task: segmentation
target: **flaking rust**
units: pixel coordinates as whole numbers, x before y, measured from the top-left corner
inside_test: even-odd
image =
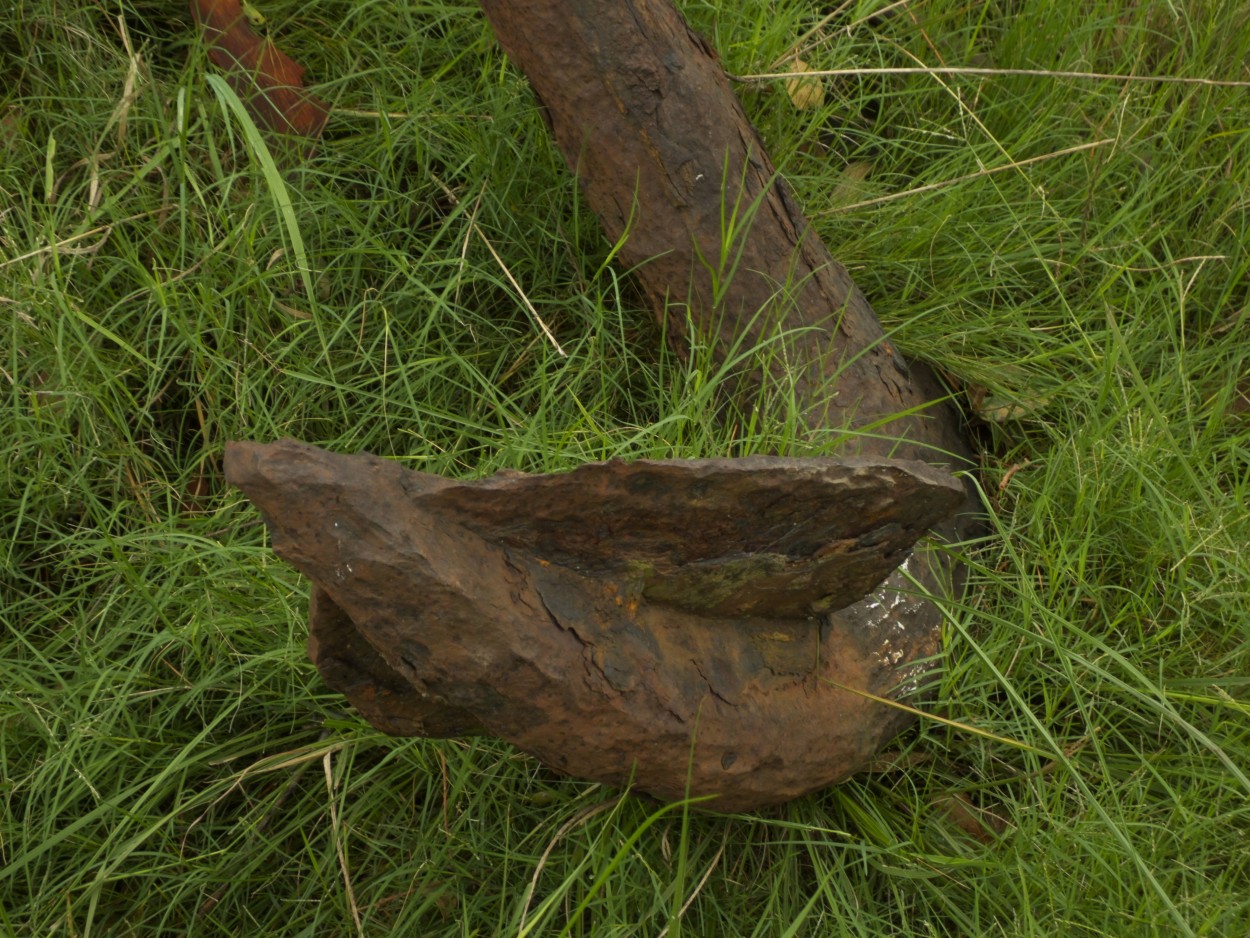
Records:
[[[231,443],[226,454],[226,476],[258,506],[272,533],[273,548],[313,581],[310,652],[329,684],[344,692],[366,719],[389,734],[441,736],[483,731],[500,736],[563,773],[616,785],[628,783],[662,798],[713,794],[713,810],[741,810],[778,802],[841,779],[865,762],[903,723],[900,712],[842,689],[849,687],[888,697],[901,679],[896,664],[925,654],[931,635],[886,634],[855,613],[856,603],[900,564],[917,538],[963,504],[964,488],[951,476],[921,463],[881,459],[719,459],[596,463],[550,476],[510,473],[471,483],[412,471],[369,454],[339,455],[289,440],[271,444]]]

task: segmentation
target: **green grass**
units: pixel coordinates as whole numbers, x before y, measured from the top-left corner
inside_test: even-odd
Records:
[[[892,744],[896,763],[770,812],[727,818],[698,815],[556,776],[501,742],[397,740],[373,732],[324,687],[304,655],[306,584],[270,553],[255,511],[219,478],[225,440],[293,435],[340,451],[373,450],[424,470],[473,477],[506,467],[545,471],[605,457],[820,451],[774,397],[750,419],[718,417],[716,371],[697,347],[687,363],[674,356],[577,195],[522,79],[505,63],[475,5],[266,1],[269,27],[338,110],[311,159],[240,121],[175,3],[17,3],[0,29],[0,437],[9,442],[0,469],[0,935],[849,935],[1234,935],[1250,920],[1250,330],[1250,99],[1247,88],[1046,76],[872,74],[828,79],[823,109],[795,111],[778,80],[740,83],[743,101],[819,228],[907,352],[938,364],[978,413],[993,537],[968,554],[972,587],[952,609],[936,714],[1030,748],[929,720]],[[917,0],[870,21],[883,2],[850,3],[802,57],[814,69],[951,66],[1250,80],[1250,20],[1240,3]],[[783,0],[685,5],[737,76],[767,73],[825,7]],[[853,205],[1100,140],[1099,146],[859,208]],[[473,226],[480,228],[568,355],[555,352]]]

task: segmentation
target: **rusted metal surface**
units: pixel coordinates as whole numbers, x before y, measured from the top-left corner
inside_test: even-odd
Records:
[[[275,551],[314,582],[310,652],[324,675],[371,722],[392,734],[451,735],[482,730],[500,736],[565,773],[618,785],[628,782],[663,799],[715,793],[715,810],[741,810],[778,802],[838,780],[856,769],[907,720],[905,715],[843,690],[845,686],[887,697],[901,680],[898,665],[933,653],[933,632],[892,634],[817,608],[863,590],[828,576],[844,593],[821,597],[814,573],[801,588],[779,590],[777,611],[750,589],[753,582],[772,583],[778,562],[795,570],[827,571],[849,557],[855,583],[879,580],[928,524],[955,509],[964,497],[958,484],[924,465],[880,460],[716,460],[599,464],[554,477],[512,474],[476,483],[453,482],[365,454],[341,456],[291,440],[272,444],[229,444],[226,475],[263,512]],[[685,566],[729,562],[740,575],[732,601],[713,590],[705,600],[680,573]],[[675,595],[650,596],[657,570],[678,574]],[[760,556],[770,560],[749,575]]]
[[[665,0],[482,0],[500,42],[537,92],[558,145],[626,268],[632,269],[672,336],[691,325],[724,356],[766,342],[776,354],[741,374],[743,394],[774,376],[790,382],[807,428],[843,440],[840,462],[745,461],[736,472],[724,461],[600,465],[553,477],[501,477],[472,485],[415,473],[373,456],[339,456],[296,443],[229,445],[226,474],[258,505],[271,528],[275,550],[313,580],[310,653],[331,686],[341,689],[367,720],[389,733],[430,735],[495,733],[568,775],[637,787],[665,799],[713,793],[715,810],[744,810],[788,799],[847,777],[913,718],[843,687],[881,697],[904,698],[921,684],[940,645],[941,612],[923,593],[959,594],[961,571],[944,552],[908,547],[928,528],[951,540],[969,529],[951,513],[974,514],[974,494],[941,470],[967,468],[971,458],[956,414],[923,364],[905,362],[885,337],[868,302],[808,225],[738,103],[712,51]]]
[[[942,396],[923,364],[905,362],[888,340],[866,298],[812,230],[747,117],[710,45],[693,32],[668,0],[482,0],[501,47],[525,75],[544,108],[555,140],[611,243],[620,241],[619,262],[642,284],[657,315],[666,316],[669,335],[682,336],[690,320],[701,336],[715,336],[721,355],[774,341],[774,367],[785,371],[810,427],[835,429],[873,426],[872,435],[847,439],[842,451],[954,464],[968,452],[955,412],[934,399]]]

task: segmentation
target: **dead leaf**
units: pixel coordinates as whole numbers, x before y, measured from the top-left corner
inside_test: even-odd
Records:
[[[252,23],[258,16],[263,23],[263,16],[250,4],[243,5],[239,0],[190,0],[191,13],[202,28],[212,62],[226,73],[226,78],[257,122],[274,131],[315,140],[320,136],[328,117],[329,104],[304,89],[302,81],[304,68],[282,52],[269,40],[253,31]]]
[[[312,314],[305,310],[275,300],[274,303],[279,310],[294,318],[305,320],[312,320]]]
[[[932,803],[933,807],[943,812],[959,829],[982,844],[992,844],[1009,826],[1005,820],[989,811],[974,806],[965,794],[958,791],[935,799]]]
[[[6,155],[10,154],[16,145],[24,139],[20,120],[22,113],[19,105],[10,104],[2,115],[0,113],[0,152]]]
[[[1027,465],[1027,460],[1023,463],[1015,463],[1010,466],[1003,475],[998,485],[997,490],[1000,494],[1005,491],[1014,475]]]
[[[1242,378],[1236,387],[1236,394],[1232,402],[1229,407],[1229,412],[1236,415],[1242,415],[1250,413],[1250,376]]]
[[[848,205],[862,198],[864,191],[864,183],[872,170],[873,164],[866,161],[854,161],[847,164],[843,170],[836,185],[829,194],[829,202],[830,206]]]
[[[1050,396],[1040,396],[1035,398],[1028,398],[1009,401],[986,399],[977,410],[980,417],[989,422],[999,424],[1020,420],[1035,415],[1051,403]]]
[[[818,77],[797,75],[788,79],[785,86],[788,94],[796,110],[802,110],[820,107],[824,102],[825,95],[823,81]],[[802,60],[797,58],[792,61],[791,72],[802,73],[810,71],[810,67]]]
[[[882,753],[868,762],[862,770],[867,773],[882,774],[907,771],[926,762],[931,758],[930,754],[923,752],[904,752],[897,750],[891,750]]]
[[[215,492],[216,474],[212,468],[201,463],[181,493],[179,499],[179,506],[184,514],[192,516],[198,515],[207,511]]]

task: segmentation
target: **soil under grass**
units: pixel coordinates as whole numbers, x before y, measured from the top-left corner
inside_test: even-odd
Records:
[[[9,441],[0,476],[0,933],[19,935],[1046,935],[1235,935],[1250,916],[1250,126],[1250,11],[1227,2],[929,2],[851,4],[801,41],[809,68],[869,70],[823,79],[824,103],[797,108],[782,79],[750,79],[792,68],[794,43],[823,21],[825,7],[796,1],[684,4],[739,83],[745,105],[834,254],[851,269],[902,350],[938,365],[976,424],[993,535],[963,549],[972,577],[965,601],[949,604],[948,644],[934,714],[896,741],[871,773],[758,816],[710,817],[559,777],[497,740],[396,740],[372,731],[323,685],[304,655],[306,583],[270,553],[257,513],[219,478],[225,439],[294,436],[340,451],[371,450],[422,469],[471,478],[506,467],[545,472],[597,458],[826,453],[831,439],[801,431],[781,386],[726,412],[704,348],[673,354],[585,208],[521,77],[506,64],[475,5],[271,1],[261,5],[267,28],[336,110],[310,158],[240,122],[178,3],[65,4],[31,0],[0,23],[0,438]],[[1000,70],[990,74],[882,73],[920,65]],[[518,297],[515,279],[567,354],[560,355]]]

